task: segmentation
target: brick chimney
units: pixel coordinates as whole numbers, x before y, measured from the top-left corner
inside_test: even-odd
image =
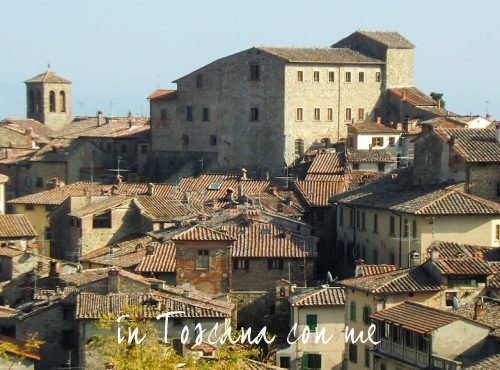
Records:
[[[357,259],[355,262],[355,277],[357,277],[364,276],[363,269],[362,265],[363,266],[365,262],[363,259]]]
[[[229,202],[233,201],[233,196],[234,190],[232,188],[228,188],[226,192],[225,198],[224,199]]]
[[[376,122],[377,124],[381,124],[382,123],[381,118],[382,117],[378,116],[376,118]]]
[[[243,181],[248,180],[247,174],[247,170],[244,168],[241,169],[242,173],[240,179],[241,180]]]
[[[97,114],[97,126],[99,127],[103,125],[104,123],[104,117],[102,111],[98,111]]]
[[[108,293],[119,293],[120,291],[120,279],[119,275],[120,269],[115,267],[111,267],[108,271]]]
[[[117,187],[121,186],[123,181],[123,177],[122,176],[117,174],[113,179],[113,184],[117,186]]]
[[[55,261],[50,261],[49,272],[49,277],[50,277],[54,278],[59,276],[59,272],[58,263]]]
[[[52,177],[50,181],[49,189],[53,189],[61,187],[61,185],[60,181],[58,177]]]
[[[479,319],[478,318],[481,314],[484,308],[484,304],[480,301],[477,301],[474,306],[474,314],[473,319],[475,320]]]
[[[147,195],[151,195],[150,196],[154,195],[154,193],[155,187],[153,183],[148,183],[147,186]]]
[[[273,195],[277,195],[278,193],[277,187],[270,187],[269,189],[269,193]]]

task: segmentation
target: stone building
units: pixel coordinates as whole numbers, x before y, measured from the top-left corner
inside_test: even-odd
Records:
[[[396,32],[366,32],[358,31],[328,48],[277,48],[255,47],[220,59],[176,80],[177,91],[157,90],[149,96],[152,122],[152,165],[163,177],[178,171],[182,173],[200,169],[201,160],[205,167],[235,168],[242,166],[263,171],[279,172],[283,167],[302,157],[307,150],[328,146],[347,136],[346,124],[354,118],[374,120],[378,116],[384,116],[386,90],[393,86],[409,86],[413,84],[413,45]]]
[[[25,81],[27,91],[27,117],[34,119],[46,125],[53,130],[59,129],[71,120],[71,81],[65,79],[57,75],[51,71],[47,71]]]

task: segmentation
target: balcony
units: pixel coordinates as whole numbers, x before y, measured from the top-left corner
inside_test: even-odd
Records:
[[[427,352],[419,351],[414,348],[407,347],[402,344],[393,342],[387,339],[381,338],[381,343],[377,344],[376,350],[377,352],[391,356],[422,368],[428,368],[429,364],[429,353]]]

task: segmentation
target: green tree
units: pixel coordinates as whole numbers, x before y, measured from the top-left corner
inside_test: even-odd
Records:
[[[41,347],[44,342],[37,339],[37,334],[35,333],[28,337],[24,344],[22,348],[15,344],[10,342],[5,341],[0,343],[0,357],[6,362],[10,362],[8,369],[12,369],[16,365],[21,364],[26,357],[26,354],[32,352],[37,352]]]

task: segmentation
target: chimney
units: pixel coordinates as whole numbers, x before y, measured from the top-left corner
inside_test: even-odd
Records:
[[[355,262],[355,277],[365,276],[364,275],[364,271],[362,266],[363,266],[365,261],[362,259],[357,259]]]
[[[103,125],[104,121],[103,123],[103,115],[102,111],[98,111],[97,114],[97,125],[98,127]]]
[[[277,195],[278,194],[277,187],[270,187],[269,189],[269,193],[273,195]]]
[[[189,196],[187,192],[184,192],[182,198],[182,203],[187,204],[189,203]]]
[[[128,117],[128,124],[129,128],[132,128],[133,124],[133,118],[131,113],[129,110]]]
[[[281,213],[282,212],[284,212],[284,203],[279,202],[277,205],[277,211]]]
[[[117,186],[117,187],[121,186],[123,181],[123,177],[122,176],[117,174],[113,179],[113,184]]]
[[[118,186],[116,185],[112,185],[111,188],[111,195],[115,195],[117,194]]]
[[[402,101],[406,101],[406,91],[403,92]]]
[[[490,121],[491,120],[491,116],[488,112],[485,117],[486,120]]]
[[[58,263],[55,261],[50,261],[49,273],[49,277],[50,277],[54,278],[59,276],[59,272]]]
[[[242,173],[240,180],[244,181],[248,179],[247,176],[247,170],[244,168],[241,169]]]
[[[500,143],[500,122],[497,122],[496,125],[496,142],[499,143]]]
[[[155,187],[153,183],[148,183],[147,186],[147,195],[151,195],[150,196],[154,195],[154,187]]]
[[[288,195],[285,200],[285,204],[289,206],[292,206],[293,204],[292,198],[291,195]]]
[[[477,301],[474,306],[474,314],[473,319],[475,320],[479,319],[478,318],[481,314],[483,310],[484,306],[482,302],[481,301]]]
[[[431,253],[431,261],[435,262],[439,260],[440,253],[439,252],[437,249],[438,248],[434,248],[432,249],[430,255]]]
[[[377,124],[381,124],[381,117],[379,116],[376,117],[376,122]]]
[[[224,200],[229,202],[233,201],[233,192],[234,192],[232,188],[228,188],[226,192],[226,193]]]
[[[119,268],[113,267],[111,267],[108,271],[108,293],[119,293],[120,291],[119,270],[120,272]]]
[[[52,189],[59,188],[61,185],[59,180],[58,177],[52,177],[50,181],[50,184],[49,188]]]
[[[438,99],[437,103],[438,101],[438,108],[441,108],[442,104],[442,100],[440,99]]]

